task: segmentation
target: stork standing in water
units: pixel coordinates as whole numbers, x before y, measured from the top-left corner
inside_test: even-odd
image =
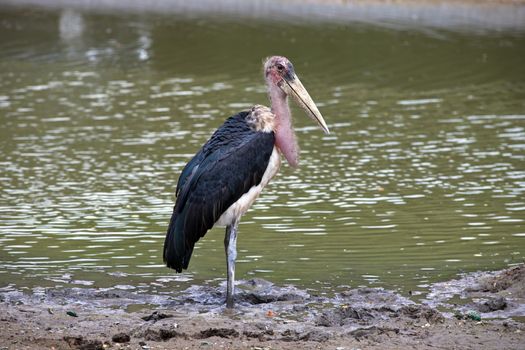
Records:
[[[280,152],[292,167],[297,167],[299,151],[293,127],[287,97],[291,96],[320,127],[328,134],[329,130],[320,112],[295,73],[292,63],[286,57],[274,56],[267,59],[264,64],[264,74],[271,104],[271,108],[259,105],[253,106],[250,110],[241,112],[227,119],[183,169],[178,181],[176,192],[177,198],[173,211],[164,244],[163,259],[167,266],[179,272],[187,268],[196,242],[210,229],[215,225],[226,226],[224,244],[227,263],[227,293],[226,304],[227,308],[233,308],[234,281],[238,225],[241,217],[251,206],[263,189],[278,171],[281,162]]]

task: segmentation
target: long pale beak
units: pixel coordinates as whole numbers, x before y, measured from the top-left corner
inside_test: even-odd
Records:
[[[287,95],[291,95],[294,99],[305,111],[309,117],[318,123],[318,124],[326,134],[329,134],[329,130],[328,127],[316,105],[303,85],[299,79],[295,74],[289,74],[283,78],[282,82],[280,86]]]

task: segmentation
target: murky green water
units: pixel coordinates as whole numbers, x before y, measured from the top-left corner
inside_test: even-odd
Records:
[[[260,66],[263,58],[275,54],[288,55],[333,132],[325,137],[300,110],[294,109],[295,123],[302,150],[302,167],[294,172],[286,165],[240,224],[238,279],[257,277],[321,290],[343,285],[367,285],[422,291],[431,282],[449,278],[462,271],[500,268],[524,261],[525,247],[525,35],[521,32],[490,32],[482,34],[442,30],[395,30],[363,25],[297,24],[258,21],[193,19],[170,16],[118,16],[2,9],[0,17],[0,286],[44,286],[67,285],[175,290],[196,283],[214,283],[225,278],[222,228],[213,229],[197,246],[188,272],[179,276],[163,266],[161,252],[166,226],[171,214],[177,177],[183,166],[225,118],[256,103],[268,104]]]

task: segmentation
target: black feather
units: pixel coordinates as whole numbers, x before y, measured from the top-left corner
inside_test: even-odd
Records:
[[[179,272],[187,268],[195,244],[215,223],[225,211],[252,187],[259,184],[268,165],[273,150],[275,138],[273,132],[269,133],[253,131],[246,122],[245,119],[249,112],[242,112],[229,118],[225,122],[212,136],[195,156],[190,160],[181,173],[176,190],[177,198],[165,240],[163,258],[167,266]]]

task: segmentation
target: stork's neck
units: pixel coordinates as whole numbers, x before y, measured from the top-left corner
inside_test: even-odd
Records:
[[[275,138],[275,143],[292,167],[297,167],[299,160],[299,150],[292,124],[291,114],[287,99],[287,95],[279,88],[277,86],[269,85],[269,97],[271,101],[271,108],[276,117]]]

